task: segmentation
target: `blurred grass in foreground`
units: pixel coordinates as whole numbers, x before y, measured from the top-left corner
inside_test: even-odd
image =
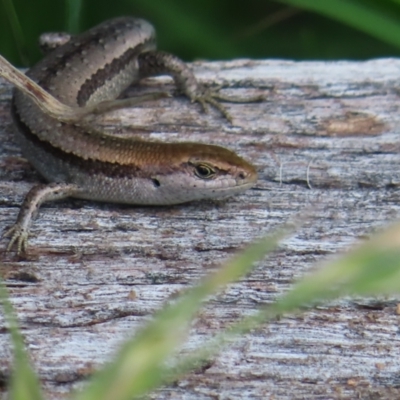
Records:
[[[262,259],[264,255],[273,250],[281,239],[289,234],[287,229],[266,237],[250,245],[242,252],[214,273],[206,277],[200,284],[189,290],[172,304],[167,306],[149,323],[121,348],[116,358],[95,375],[84,390],[70,398],[76,400],[127,400],[144,394],[160,386],[174,381],[192,368],[215,354],[223,344],[248,332],[252,329],[277,317],[288,313],[299,312],[305,307],[344,296],[352,295],[363,296],[396,294],[400,292],[400,224],[397,224],[351,251],[346,255],[319,268],[294,285],[293,289],[276,302],[264,307],[217,336],[188,356],[175,359],[175,363],[171,363],[171,356],[174,350],[182,344],[187,335],[189,325],[205,299],[227,284],[239,278],[250,271],[255,262]],[[14,349],[14,364],[15,368],[10,389],[10,395],[13,400],[38,400],[42,398],[38,381],[28,362],[28,357],[23,348],[22,340],[7,296],[5,286],[1,283],[1,298],[7,323],[10,330]]]

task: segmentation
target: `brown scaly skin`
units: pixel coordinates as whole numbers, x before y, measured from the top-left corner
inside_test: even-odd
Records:
[[[13,97],[12,112],[18,138],[24,155],[51,184],[35,186],[27,195],[21,208],[16,224],[4,234],[10,237],[9,250],[16,244],[18,253],[25,251],[32,217],[43,202],[70,196],[95,200],[134,204],[162,205],[183,203],[188,201],[223,197],[242,192],[252,186],[257,181],[257,172],[253,166],[230,150],[218,146],[196,143],[172,143],[150,142],[108,136],[95,127],[95,116],[108,110],[163,96],[159,94],[146,95],[139,99],[115,100],[118,95],[130,85],[147,76],[167,74],[172,76],[179,90],[193,101],[200,102],[206,110],[208,104],[218,108],[227,119],[232,119],[216,99],[221,98],[218,94],[206,91],[198,82],[189,68],[175,56],[155,50],[155,34],[152,26],[144,20],[125,17],[107,21],[80,35],[74,37],[50,53],[24,76],[0,56],[0,74],[18,87]],[[246,101],[261,100],[257,98]]]

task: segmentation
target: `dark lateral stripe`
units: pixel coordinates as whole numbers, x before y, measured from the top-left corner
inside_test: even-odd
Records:
[[[11,110],[14,122],[17,128],[27,141],[38,147],[56,159],[58,159],[69,165],[79,169],[86,175],[100,175],[116,178],[132,178],[136,177],[145,178],[150,177],[145,172],[135,165],[124,165],[87,159],[87,160],[83,159],[71,153],[67,153],[45,141],[43,141],[36,135],[31,132],[29,128],[20,118],[13,100]]]
[[[90,77],[82,86],[78,93],[77,97],[77,101],[78,105],[82,107],[86,105],[87,102],[92,95],[98,88],[102,86],[108,81],[112,79],[123,70],[125,69],[128,64],[140,54],[147,45],[146,43],[137,47],[129,49],[118,58],[114,59],[111,63],[107,64]]]
[[[71,40],[64,45],[57,48],[44,58],[33,68],[27,72],[28,76],[36,80],[39,85],[47,89],[46,82],[48,78],[56,75],[56,74],[64,69],[67,62],[72,60],[76,57],[80,57],[83,49],[92,47],[98,45],[101,40],[105,37],[112,36],[117,29],[125,29],[128,24],[133,24],[136,22],[128,17],[122,17],[114,20],[112,24],[108,22],[99,25],[82,34],[72,37]],[[43,65],[47,68],[43,74],[42,70]]]

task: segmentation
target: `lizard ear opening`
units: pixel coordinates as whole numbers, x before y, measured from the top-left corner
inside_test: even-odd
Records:
[[[156,178],[151,178],[151,180],[155,187],[160,187],[161,185],[160,181]]]

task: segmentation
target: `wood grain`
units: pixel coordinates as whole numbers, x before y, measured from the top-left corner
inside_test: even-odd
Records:
[[[223,93],[246,96],[266,94],[266,101],[254,104],[226,104],[234,118],[234,125],[228,125],[215,110],[208,115],[201,114],[199,106],[180,96],[151,102],[134,109],[119,110],[104,116],[102,123],[111,134],[136,135],[157,140],[189,140],[224,145],[255,163],[259,171],[259,180],[255,188],[240,196],[217,202],[206,202],[170,207],[133,207],[74,200],[44,205],[32,229],[26,258],[4,253],[7,240],[0,241],[0,272],[8,286],[30,354],[49,398],[62,399],[74,388],[82,386],[84,378],[113,355],[119,344],[140,326],[169,299],[215,268],[250,241],[280,226],[294,216],[311,211],[311,220],[246,278],[232,285],[206,304],[194,324],[185,351],[201,343],[223,328],[264,304],[274,301],[317,263],[345,250],[398,217],[400,213],[400,97],[400,60],[384,59],[365,62],[238,61],[192,64],[201,81],[224,86]],[[268,324],[227,347],[205,369],[187,375],[172,386],[161,389],[151,396],[155,399],[269,399],[391,399],[400,397],[399,374],[400,340],[396,298],[379,299],[346,299]],[[40,178],[22,157],[13,137],[9,113],[11,87],[0,78],[0,226],[2,230],[13,223],[24,195]],[[0,386],[5,394],[11,359],[10,341],[1,316],[0,321]],[[141,90],[174,89],[168,78],[148,79]]]

